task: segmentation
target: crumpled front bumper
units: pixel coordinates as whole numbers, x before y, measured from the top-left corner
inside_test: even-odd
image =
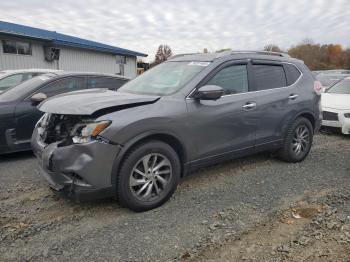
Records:
[[[350,118],[346,118],[343,114],[350,113],[350,110],[339,110],[328,108],[324,108],[323,110],[330,112],[337,113],[338,115],[338,121],[324,120],[322,120],[322,126],[333,127],[340,128],[341,132],[344,134],[350,134]]]
[[[83,144],[76,144],[65,146],[58,146],[58,142],[47,145],[43,144],[40,140],[36,129],[35,128],[31,142],[33,151],[38,160],[39,166],[39,172],[48,182],[51,188],[62,193],[66,196],[80,200],[85,199],[94,199],[114,196],[114,188],[112,185],[112,169],[114,161],[121,148],[119,145],[111,144],[99,141],[94,141]]]

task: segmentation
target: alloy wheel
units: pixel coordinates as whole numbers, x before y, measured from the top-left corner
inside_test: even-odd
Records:
[[[138,161],[133,168],[130,175],[129,184],[131,191],[136,198],[142,201],[152,201],[160,197],[167,188],[170,183],[172,176],[172,167],[170,162],[168,158],[161,154],[156,153],[152,153],[145,156]]]
[[[306,125],[301,125],[296,128],[292,141],[292,148],[293,152],[297,155],[303,154],[308,148],[310,141],[310,134],[309,130]]]

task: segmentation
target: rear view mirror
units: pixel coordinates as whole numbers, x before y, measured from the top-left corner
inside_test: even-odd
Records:
[[[36,93],[38,94],[34,94],[30,99],[31,100],[33,104],[38,104],[47,99],[47,95],[43,93]]]
[[[224,91],[220,86],[212,85],[207,85],[200,87],[196,92],[194,96],[196,99],[205,100],[216,100],[220,98],[223,95]]]

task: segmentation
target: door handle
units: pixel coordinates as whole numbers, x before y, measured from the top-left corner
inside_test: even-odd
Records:
[[[243,109],[248,110],[254,109],[256,107],[256,103],[254,102],[247,102],[246,104],[242,106]]]
[[[291,100],[294,100],[300,95],[296,94],[290,94],[288,98]]]

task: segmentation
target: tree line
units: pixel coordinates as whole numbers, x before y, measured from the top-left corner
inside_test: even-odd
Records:
[[[274,44],[270,44],[266,45],[263,49],[264,51],[279,52],[287,52],[291,57],[303,60],[308,67],[312,70],[344,69],[350,69],[350,48],[345,48],[338,44],[321,44],[315,43],[310,39],[305,39],[300,43],[296,45],[291,46],[288,50],[282,50],[279,46]],[[172,54],[171,48],[167,45],[160,45],[157,51],[154,62],[151,63],[151,67],[167,60]],[[219,52],[226,51],[231,49],[221,49],[215,52]],[[205,53],[209,51],[205,48],[203,52]]]
[[[350,69],[350,48],[344,48],[339,44],[322,44],[315,43],[309,39],[305,39],[302,43],[293,46],[289,48],[286,52],[292,57],[297,58],[303,60],[308,67],[312,70],[344,69]],[[284,52],[278,46],[273,44],[269,44],[264,47],[264,51]]]

